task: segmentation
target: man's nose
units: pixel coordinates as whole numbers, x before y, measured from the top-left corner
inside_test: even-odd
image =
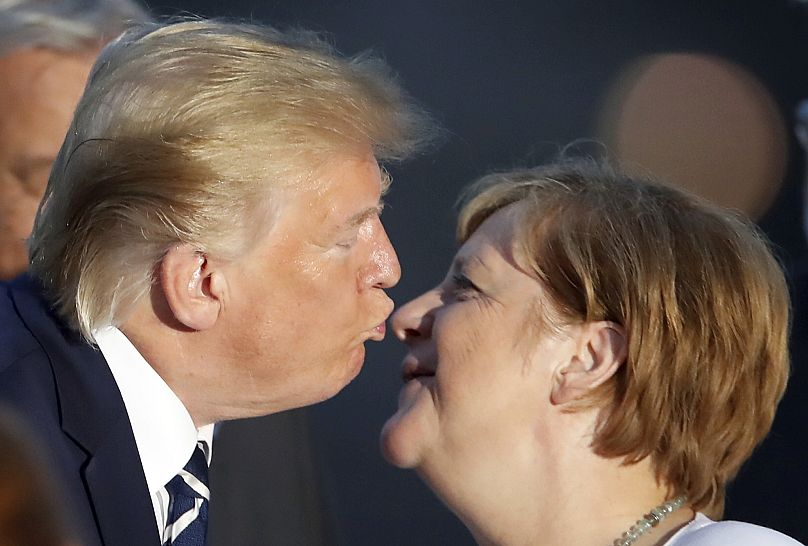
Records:
[[[388,236],[379,219],[375,220],[373,243],[370,256],[370,265],[366,282],[368,286],[385,289],[393,287],[399,282],[401,275],[401,268],[396,253]]]

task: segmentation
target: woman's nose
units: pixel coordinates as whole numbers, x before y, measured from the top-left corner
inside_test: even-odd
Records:
[[[394,333],[399,340],[406,343],[430,338],[434,320],[433,310],[441,303],[436,291],[432,290],[412,300],[393,313],[391,320],[391,326]]]

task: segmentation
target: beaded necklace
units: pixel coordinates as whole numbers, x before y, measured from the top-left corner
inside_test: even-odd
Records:
[[[660,505],[654,508],[634,524],[630,529],[623,533],[621,537],[614,540],[611,546],[629,546],[638,540],[638,538],[654,528],[671,514],[683,506],[686,501],[686,496],[679,496]]]

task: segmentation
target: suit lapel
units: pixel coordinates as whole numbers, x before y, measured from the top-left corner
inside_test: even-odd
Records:
[[[160,545],[154,517],[154,512],[133,434],[122,398],[107,364],[100,352],[88,344],[73,332],[61,326],[59,321],[44,304],[35,284],[29,280],[15,282],[14,298],[20,315],[48,355],[57,385],[62,427],[65,433],[90,455],[83,472],[99,533],[105,545],[136,544],[144,546]]]
[[[127,445],[133,441],[127,419],[120,427],[116,427],[107,434],[102,444],[97,446],[85,470],[85,478],[95,512],[100,533],[106,545],[128,544],[147,545],[158,545],[159,541],[151,499],[146,489],[140,460],[136,449],[121,449],[121,445]]]

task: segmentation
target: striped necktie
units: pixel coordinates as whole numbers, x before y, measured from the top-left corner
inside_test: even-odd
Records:
[[[207,461],[200,443],[183,469],[166,486],[170,498],[168,522],[165,535],[168,539],[165,545],[176,546],[205,546],[207,526],[208,504],[210,494],[207,483],[208,479],[208,470]]]

